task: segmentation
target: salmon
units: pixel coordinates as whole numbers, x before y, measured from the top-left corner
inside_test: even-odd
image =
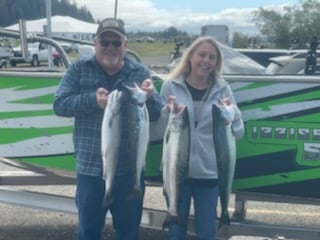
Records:
[[[163,223],[163,229],[167,228],[173,223],[182,225],[186,225],[186,224],[179,215],[178,204],[183,184],[188,171],[190,140],[190,129],[187,106],[185,107],[179,112],[174,111],[170,112],[168,122],[163,141],[162,165],[163,183],[163,191],[166,201],[168,210],[167,215]]]
[[[102,177],[105,182],[105,193],[103,203],[104,206],[107,206],[113,202],[112,194],[114,179],[118,163],[121,137],[121,111],[122,95],[122,91],[114,90],[109,94],[108,99],[108,103],[105,109],[102,123],[101,132],[101,145],[103,165],[103,170]]]
[[[147,93],[139,88],[135,83],[133,87],[125,86],[119,90],[115,90],[110,93],[108,99],[108,103],[105,109],[101,130],[101,144],[103,164],[103,174],[102,176],[105,181],[105,194],[103,202],[103,206],[108,206],[113,202],[112,193],[114,183],[114,179],[116,174],[121,149],[120,146],[125,146],[128,155],[126,160],[128,161],[130,171],[129,173],[132,178],[132,191],[129,193],[128,198],[135,197],[143,197],[143,192],[141,187],[142,173],[144,170],[147,151],[149,140],[149,117],[145,102],[147,99]]]
[[[213,105],[212,109],[213,123],[213,134],[214,146],[216,154],[217,163],[218,171],[218,181],[219,191],[221,210],[221,215],[219,221],[218,229],[225,225],[230,225],[230,219],[228,211],[229,199],[231,191],[235,168],[236,162],[236,149],[235,138],[232,132],[230,114],[229,107],[224,104],[222,100],[218,103]]]

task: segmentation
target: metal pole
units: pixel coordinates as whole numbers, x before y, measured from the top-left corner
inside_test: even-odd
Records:
[[[52,9],[51,4],[51,0],[46,0],[46,7],[47,25],[47,31],[46,33],[47,37],[51,39],[52,37],[51,20],[51,15]],[[48,46],[48,65],[50,69],[53,68],[52,53],[52,47],[50,46]]]
[[[118,0],[115,0],[115,7],[114,16],[115,20],[117,17],[117,12],[118,4]]]

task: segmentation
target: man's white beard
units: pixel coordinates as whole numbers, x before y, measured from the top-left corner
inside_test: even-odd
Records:
[[[106,56],[104,59],[103,57],[102,63],[103,61],[103,66],[107,67],[105,68],[109,68],[116,67],[117,66],[120,60],[119,57],[115,57],[111,59],[113,60],[109,60]]]

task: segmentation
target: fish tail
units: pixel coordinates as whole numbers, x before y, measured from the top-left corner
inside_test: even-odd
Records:
[[[128,199],[132,199],[141,198],[143,196],[143,192],[142,191],[140,188],[133,188],[132,190],[128,195]]]
[[[219,219],[218,229],[222,227],[222,226],[226,226],[230,225],[230,220],[229,213],[227,212],[222,212],[222,213]]]
[[[109,194],[105,194],[103,200],[103,207],[108,207],[111,203],[112,205],[113,200],[112,196]]]
[[[185,221],[178,215],[179,216],[174,216],[168,213],[169,214],[167,214],[162,226],[163,229],[169,228],[169,226],[173,224],[177,224],[181,226],[186,227],[187,225]]]
[[[216,235],[219,236],[228,236],[229,234],[229,230],[230,220],[228,212],[220,215],[222,216],[219,219],[219,223],[217,229]]]

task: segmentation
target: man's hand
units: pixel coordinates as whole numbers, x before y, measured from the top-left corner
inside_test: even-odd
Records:
[[[106,107],[108,99],[108,91],[106,89],[102,88],[98,88],[96,92],[96,96],[97,104],[98,104],[100,108],[104,109]]]
[[[154,87],[153,82],[149,79],[145,79],[142,83],[140,88],[145,91],[147,92],[147,96],[148,98],[151,97],[154,91]]]

